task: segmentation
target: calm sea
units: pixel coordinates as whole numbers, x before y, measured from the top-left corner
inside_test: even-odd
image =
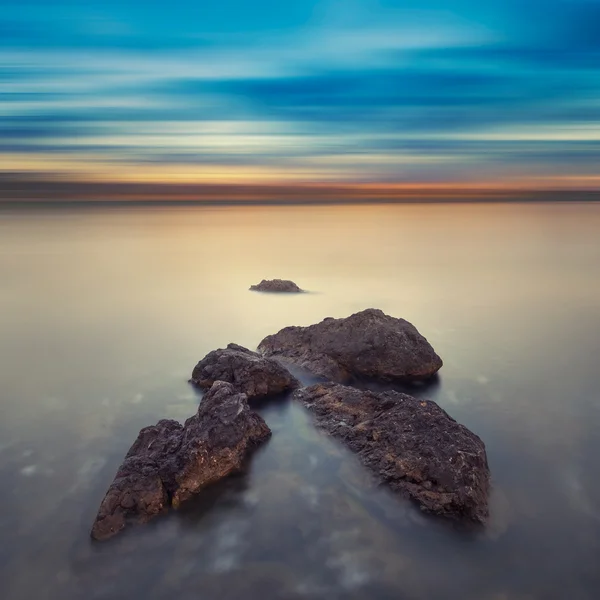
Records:
[[[269,600],[273,599],[596,600],[600,593],[600,204],[513,204],[306,207],[74,209],[0,211],[0,596],[3,600],[138,599]],[[233,341],[254,349],[264,336],[288,325],[307,325],[328,316],[343,317],[371,306],[414,323],[445,361],[438,384],[418,392],[433,399],[486,442],[493,483],[490,525],[480,533],[465,533],[423,515],[409,503],[375,486],[352,454],[313,428],[303,408],[286,400],[258,406],[275,435],[252,459],[248,472],[207,490],[183,510],[100,544],[90,542],[89,530],[102,497],[139,429],[162,418],[184,419],[195,412],[200,397],[186,384],[194,364],[209,351]],[[249,285],[271,277],[291,278],[311,293],[294,297],[249,293]]]

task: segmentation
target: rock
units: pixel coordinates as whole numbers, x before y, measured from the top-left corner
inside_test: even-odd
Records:
[[[299,286],[292,281],[279,279],[275,279],[271,280],[262,280],[259,284],[250,286],[250,290],[255,291],[269,292],[286,293],[301,293],[303,290],[298,287]]]
[[[368,309],[341,319],[328,318],[317,324],[306,327],[288,327],[262,340],[258,347],[259,352],[266,356],[277,357],[297,365],[319,376],[341,383],[347,383],[360,378],[392,382],[405,382],[423,380],[431,377],[440,369],[443,363],[426,339],[407,320],[391,317],[376,309]]]
[[[332,383],[324,383],[294,391],[294,398],[302,402],[311,412],[317,425],[341,441],[354,452],[377,478],[393,490],[416,501],[423,511],[455,519],[484,523],[488,516],[489,472],[485,448],[480,438],[453,419],[433,401],[422,400],[394,391],[376,393]]]
[[[237,393],[231,384],[217,381],[203,398],[196,414],[188,419],[184,425],[172,420],[161,420],[155,425],[142,429],[126,456],[101,504],[91,532],[93,539],[103,540],[113,536],[130,524],[146,522],[172,506],[176,508],[183,502],[206,486],[234,472],[241,470],[245,459],[255,447],[269,438],[271,432],[261,417],[249,409],[245,394]]]
[[[264,357],[243,347],[236,344],[229,344],[226,349],[219,349],[211,352],[202,359],[194,368],[190,382],[203,388],[209,388],[216,380],[230,382],[237,391],[246,394],[249,399],[277,394],[299,387],[299,382],[281,365],[274,359]]]

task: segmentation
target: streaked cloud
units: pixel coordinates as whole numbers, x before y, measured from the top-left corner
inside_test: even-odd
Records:
[[[600,170],[600,41],[595,24],[600,23],[600,3],[595,0],[494,1],[475,6],[465,1],[399,2],[392,0],[297,1],[290,5],[260,0],[250,5],[240,0],[227,0],[214,6],[178,1],[166,11],[163,2],[90,2],[81,6],[28,0],[0,11],[0,169],[5,172],[32,172],[39,170],[119,179],[134,170],[142,180],[261,181],[474,181],[558,178],[594,186]]]

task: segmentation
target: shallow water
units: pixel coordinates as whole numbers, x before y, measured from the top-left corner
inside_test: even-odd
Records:
[[[600,454],[598,369],[600,352],[600,204],[451,205],[350,207],[70,209],[0,212],[0,596],[3,600],[139,598],[270,599],[322,598],[502,600],[593,599],[600,597]],[[353,455],[313,428],[304,409],[285,400],[258,406],[275,435],[253,458],[246,473],[207,490],[182,510],[102,544],[90,542],[89,530],[100,500],[139,429],[164,417],[184,420],[195,411],[199,398],[186,382],[195,363],[211,350],[233,341],[252,348],[266,335],[290,324],[307,325],[328,316],[344,316],[371,306],[412,321],[445,360],[438,385],[418,392],[432,398],[485,441],[493,480],[491,520],[485,532],[465,533],[423,515],[411,504],[376,487]],[[293,297],[247,292],[251,284],[270,277],[290,278],[313,293]]]

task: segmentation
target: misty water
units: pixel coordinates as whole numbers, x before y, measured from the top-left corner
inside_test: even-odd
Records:
[[[0,595],[3,600],[56,599],[305,599],[592,600],[600,596],[600,204],[414,205],[359,207],[200,207],[29,209],[0,212]],[[194,413],[201,397],[186,383],[197,360],[232,341],[254,349],[263,337],[288,325],[308,325],[328,316],[341,317],[372,306],[415,323],[445,361],[436,385],[419,390],[484,439],[493,481],[490,522],[482,532],[462,531],[421,513],[412,504],[376,486],[355,457],[339,444],[313,428],[305,409],[285,398],[257,406],[274,435],[253,457],[246,472],[204,491],[183,509],[100,544],[88,537],[96,510],[122,459],[140,429],[164,417],[183,420]],[[312,293],[288,296],[249,293],[249,285],[271,277],[290,278]]]

